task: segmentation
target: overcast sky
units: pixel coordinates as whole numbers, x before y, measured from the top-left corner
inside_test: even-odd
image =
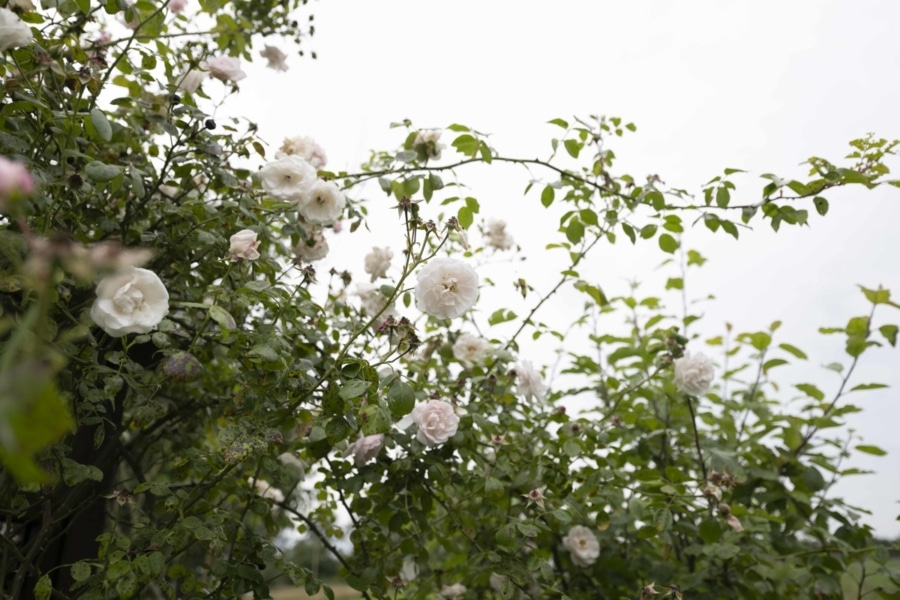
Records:
[[[777,1],[605,2],[330,0],[310,4],[318,33],[305,48],[318,52],[318,61],[291,57],[287,74],[252,65],[230,110],[258,122],[262,136],[277,148],[285,135],[312,135],[327,149],[330,170],[356,170],[371,149],[392,149],[401,139],[387,124],[407,118],[422,127],[443,127],[456,121],[493,134],[493,145],[508,156],[547,157],[553,128],[545,124],[550,118],[594,114],[618,115],[637,124],[639,131],[611,144],[619,158],[616,171],[632,173],[639,181],[655,172],[670,186],[696,191],[726,166],[801,178],[806,170],[798,164],[814,154],[836,160],[847,154],[849,140],[871,132],[890,139],[899,138],[900,54],[895,28],[900,19],[900,4],[890,1]],[[726,320],[745,332],[765,328],[774,320],[785,321],[775,342],[790,341],[810,353],[812,366],[774,373],[788,402],[792,382],[815,380],[828,395],[836,391],[837,378],[818,367],[833,361],[848,363],[840,336],[825,338],[816,333],[819,326],[843,326],[850,317],[867,313],[868,307],[856,285],[889,287],[900,299],[900,236],[896,235],[900,189],[857,189],[828,194],[832,212],[822,220],[809,205],[811,227],[786,229],[776,236],[762,222],[738,242],[696,227],[685,234],[684,246],[700,250],[711,262],[688,278],[689,297],[717,296],[715,302],[702,304],[701,340],[721,333]],[[867,520],[881,536],[899,536],[900,456],[897,350],[888,348],[865,355],[854,382],[887,382],[891,389],[853,395],[865,412],[852,416],[851,425],[869,442],[891,452],[885,459],[856,455],[851,464],[880,472],[839,485],[835,493],[874,512]],[[482,202],[483,215],[505,218],[529,262],[506,262],[504,268],[532,276],[545,255],[540,244],[550,233],[535,196],[522,197],[528,174],[507,168],[475,176],[472,193]],[[671,272],[654,270],[663,257],[655,247],[633,249],[621,242],[600,250],[589,279],[612,295],[625,292],[628,278],[647,282],[647,293],[658,293]],[[400,239],[377,226],[387,200],[371,189],[373,220],[373,231],[333,237],[331,264],[358,269],[370,245],[393,245],[399,257]],[[757,202],[763,182],[754,176],[737,179],[742,202]],[[900,311],[885,309],[881,321],[900,322]],[[540,291],[553,281],[537,279],[532,282]]]

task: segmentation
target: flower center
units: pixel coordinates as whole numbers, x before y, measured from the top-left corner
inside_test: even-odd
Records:
[[[134,288],[132,282],[121,288],[117,293],[113,299],[113,303],[117,310],[124,314],[130,314],[142,310],[145,305],[143,293],[138,289]]]
[[[457,279],[453,277],[446,277],[446,275],[441,283],[444,293],[451,293],[455,294],[457,291]]]

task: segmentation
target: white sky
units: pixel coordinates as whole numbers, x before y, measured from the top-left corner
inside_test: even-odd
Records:
[[[635,122],[639,131],[611,144],[619,158],[615,171],[642,177],[657,172],[668,185],[694,191],[727,166],[800,178],[806,171],[797,164],[814,154],[836,160],[848,153],[847,141],[870,132],[889,139],[900,138],[898,69],[900,57],[895,28],[900,19],[900,3],[889,1],[703,1],[681,2],[495,1],[331,0],[310,4],[318,34],[305,48],[318,52],[318,61],[291,57],[287,74],[264,69],[262,60],[244,69],[249,73],[229,111],[258,122],[262,136],[277,148],[285,135],[312,135],[328,150],[330,170],[356,170],[371,149],[392,149],[402,139],[387,124],[407,118],[422,127],[442,127],[457,121],[494,134],[493,145],[506,155],[546,158],[555,129],[543,123],[552,118],[604,114]],[[785,322],[775,342],[791,342],[807,351],[813,367],[773,372],[786,400],[794,397],[790,383],[813,380],[829,395],[835,391],[838,378],[816,367],[834,361],[848,363],[841,336],[823,337],[815,333],[819,326],[840,326],[869,309],[855,284],[889,287],[900,300],[900,272],[894,267],[900,246],[894,227],[900,214],[897,188],[867,192],[861,188],[828,194],[832,211],[822,220],[809,205],[811,228],[786,228],[777,236],[761,221],[754,232],[742,231],[742,242],[695,227],[685,234],[684,244],[711,259],[703,269],[688,274],[689,296],[716,295],[716,302],[703,304],[702,339],[722,333],[722,323],[730,320],[740,332],[764,329],[777,318]],[[900,410],[894,391],[900,384],[897,350],[888,347],[865,355],[853,381],[891,383],[891,389],[855,394],[853,400],[865,410],[850,421],[866,442],[890,451],[887,457],[854,456],[852,465],[877,470],[880,475],[851,479],[835,489],[851,503],[874,511],[867,520],[881,536],[899,536],[900,438],[895,432]],[[506,218],[530,263],[505,263],[541,291],[553,282],[536,274],[535,264],[553,264],[538,244],[523,244],[549,232],[536,196],[520,195],[529,177],[523,171],[496,168],[475,177],[460,173],[482,204],[482,215]],[[623,234],[615,247],[602,248],[583,276],[613,295],[625,292],[625,279],[646,280],[645,293],[659,295],[669,271],[653,271],[662,258],[655,244],[633,250]],[[379,229],[378,218],[393,222],[395,212],[373,217],[373,232],[331,237],[332,256],[324,265],[361,271],[362,258],[372,244],[393,245],[399,257],[400,240],[395,230]],[[764,181],[751,176],[736,180],[744,202],[757,201]],[[376,188],[368,192],[370,213],[390,204]],[[900,311],[884,309],[881,321],[900,322]]]

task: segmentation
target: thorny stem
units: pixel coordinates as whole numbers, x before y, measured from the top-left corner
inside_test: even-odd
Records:
[[[708,478],[707,471],[700,443],[698,430],[696,422],[696,418],[693,407],[691,396],[685,394],[684,397],[687,403],[691,417],[694,441],[698,456],[699,463],[701,468],[704,484]]]

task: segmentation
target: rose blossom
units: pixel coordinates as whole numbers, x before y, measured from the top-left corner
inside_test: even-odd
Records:
[[[563,539],[563,544],[570,553],[573,563],[578,566],[585,567],[589,566],[595,562],[599,556],[600,551],[599,542],[595,534],[588,528],[580,525],[576,525],[571,528],[568,533]]]
[[[277,159],[265,165],[259,172],[260,181],[267,193],[277,199],[295,202],[300,202],[304,200],[309,189],[317,179],[317,171],[305,160],[300,156],[289,155]]]
[[[324,235],[321,227],[303,227],[307,239],[302,239],[293,250],[296,261],[300,263],[312,263],[324,259],[327,255],[329,251],[329,247]]]
[[[29,0],[9,0],[6,8],[11,9],[18,8],[24,12],[33,11],[35,10],[35,5]]]
[[[33,42],[33,34],[30,27],[24,22],[13,12],[7,8],[0,8],[0,51],[4,51],[28,45]]]
[[[512,248],[514,244],[514,240],[506,229],[507,224],[502,220],[491,218],[487,222],[483,233],[487,246],[496,250],[508,250]]]
[[[459,600],[466,593],[467,589],[464,585],[457,583],[450,586],[443,586],[438,597],[443,600]]]
[[[438,142],[442,133],[440,129],[433,129],[431,130],[420,130],[417,134],[413,146],[416,150],[425,155],[426,160],[440,160],[442,151],[446,146]]]
[[[240,60],[236,58],[225,56],[215,56],[206,60],[204,67],[210,72],[211,76],[224,82],[230,81],[235,82],[245,79],[246,75],[240,68]]]
[[[255,260],[261,256],[257,250],[260,243],[257,239],[257,233],[248,229],[244,229],[235,234],[230,237],[230,253],[232,262],[242,259],[249,260]]]
[[[412,418],[418,429],[417,438],[419,442],[427,446],[434,446],[445,442],[457,433],[459,419],[451,403],[441,400],[430,400],[426,403],[416,405],[412,412]]]
[[[456,318],[474,305],[478,295],[478,276],[468,264],[455,259],[444,257],[438,257],[430,260],[418,274],[415,292],[417,309],[438,318]]]
[[[305,198],[300,201],[299,212],[308,222],[320,225],[328,225],[334,223],[341,215],[346,203],[346,198],[337,185],[330,181],[318,180],[309,189]]]
[[[380,277],[385,277],[390,266],[390,262],[393,255],[392,250],[388,247],[378,248],[380,247],[373,247],[371,252],[366,255],[364,263],[364,271],[372,276],[370,282],[374,282]]]
[[[168,6],[169,10],[174,13],[179,13],[184,10],[188,3],[188,0],[170,0]]]
[[[274,157],[277,159],[289,155],[296,155],[305,160],[312,166],[317,169],[323,168],[327,163],[327,157],[323,148],[312,138],[305,136],[296,136],[292,138],[285,138],[282,145]]]
[[[96,299],[89,313],[93,321],[112,337],[120,337],[129,333],[146,333],[154,329],[168,312],[169,295],[163,283],[155,273],[146,269],[134,267],[128,267],[100,281],[96,291]]]
[[[483,338],[464,333],[457,339],[452,348],[454,357],[461,362],[467,365],[482,363],[491,344]]]
[[[360,438],[353,443],[344,454],[346,456],[353,455],[356,466],[361,467],[370,460],[376,457],[381,450],[384,444],[384,438],[383,434],[374,434],[376,435],[365,436]]]
[[[518,363],[514,367],[516,375],[517,385],[517,394],[523,396],[528,400],[543,400],[547,391],[547,387],[543,381],[539,371],[535,369],[531,361],[527,360],[523,360]]]
[[[287,55],[283,53],[280,49],[274,46],[265,45],[264,50],[260,52],[260,56],[267,59],[267,67],[277,71],[287,71],[289,67],[286,63]]]
[[[694,396],[701,396],[709,390],[714,377],[714,369],[710,359],[702,353],[691,356],[690,352],[685,352],[684,357],[674,360],[674,382],[678,389],[687,394]]]
[[[192,69],[182,76],[178,83],[178,88],[190,93],[195,93],[207,76],[203,71],[196,69]]]

